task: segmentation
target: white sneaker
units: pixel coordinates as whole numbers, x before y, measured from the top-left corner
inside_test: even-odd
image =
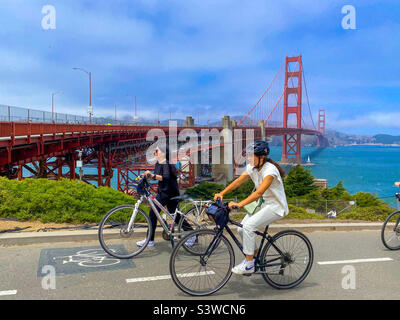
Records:
[[[236,274],[249,274],[254,273],[255,269],[254,264],[254,258],[252,261],[248,261],[245,259],[238,265],[233,268],[232,267],[232,272]]]
[[[137,242],[136,241],[137,246],[141,247],[145,244],[146,240],[145,238],[144,240]],[[149,247],[153,247],[154,245],[154,241],[149,241],[147,245]]]
[[[196,240],[196,236],[194,236],[190,238],[185,242],[185,245],[190,247],[193,246]]]

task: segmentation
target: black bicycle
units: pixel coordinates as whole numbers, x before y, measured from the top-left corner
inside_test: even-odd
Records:
[[[234,251],[230,242],[223,233],[225,229],[244,255],[243,247],[230,228],[228,223],[242,228],[241,224],[229,219],[229,210],[226,203],[224,203],[225,208],[222,212],[222,217],[215,219],[217,226],[213,229],[204,229],[196,230],[185,235],[173,250],[170,259],[170,274],[176,286],[184,292],[194,296],[201,296],[213,294],[222,288],[231,277],[235,261]],[[272,236],[268,234],[268,225],[263,232],[254,232],[262,237],[258,253],[255,259],[255,274],[261,274],[268,284],[277,289],[288,289],[297,286],[306,278],[310,271],[313,263],[313,249],[310,241],[304,234],[295,230],[288,230],[282,231]],[[196,236],[196,241],[190,252],[186,250],[184,244],[186,240]]]
[[[400,211],[395,211],[388,216],[383,224],[381,232],[381,239],[385,247],[391,250],[400,250]],[[400,203],[400,193],[396,193],[396,198]]]

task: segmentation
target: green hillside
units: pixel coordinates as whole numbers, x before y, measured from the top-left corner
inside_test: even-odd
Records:
[[[395,136],[383,134],[379,134],[374,136],[375,140],[376,138],[376,143],[391,144],[400,144],[400,136]]]

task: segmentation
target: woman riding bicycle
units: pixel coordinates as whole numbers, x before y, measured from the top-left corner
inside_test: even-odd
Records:
[[[170,153],[168,145],[164,143],[159,143],[154,151],[154,155],[158,162],[155,165],[154,174],[149,171],[145,171],[144,175],[147,177],[149,174],[151,180],[158,180],[158,190],[156,198],[164,207],[165,205],[170,213],[174,213],[178,205],[179,200],[170,200],[172,198],[180,195],[177,179],[178,173],[175,165],[169,163],[169,155]],[[154,239],[157,222],[157,217],[151,208],[149,215],[151,222],[151,236],[147,246],[154,247]],[[193,230],[191,226],[184,220],[183,225],[183,230]],[[145,244],[146,239],[145,239],[136,243],[140,247]],[[179,223],[181,217],[179,214],[176,218],[176,223]]]
[[[254,256],[257,255],[256,235],[254,232],[282,218],[287,215],[289,211],[283,184],[284,172],[280,166],[268,157],[269,151],[269,147],[266,141],[259,140],[249,145],[246,149],[247,158],[249,162],[241,176],[235,180],[220,193],[215,194],[214,199],[220,198],[222,200],[224,195],[237,188],[246,181],[250,176],[255,186],[256,190],[245,199],[238,203],[234,202],[229,202],[229,208],[237,207],[240,208],[260,199],[262,197],[263,202],[260,207],[259,211],[251,215],[247,214],[242,221],[243,228],[238,228],[238,232],[243,240],[243,251],[246,255],[244,260],[238,265],[233,268],[232,272],[238,274],[254,273]]]

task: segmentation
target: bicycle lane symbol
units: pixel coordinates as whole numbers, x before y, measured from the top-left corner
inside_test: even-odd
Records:
[[[62,260],[62,264],[74,263],[82,267],[87,267],[92,268],[108,266],[119,264],[120,260],[115,258],[109,257],[107,253],[106,253],[101,249],[89,249],[85,250],[82,250],[73,255],[61,256],[53,257],[54,261]]]
[[[43,277],[43,273],[41,271],[43,266],[50,265],[54,266],[57,275],[79,273],[83,273],[107,270],[126,269],[136,267],[132,259],[125,259],[121,260],[108,255],[101,247],[77,247],[73,248],[65,248],[43,249],[40,254],[37,277]]]

